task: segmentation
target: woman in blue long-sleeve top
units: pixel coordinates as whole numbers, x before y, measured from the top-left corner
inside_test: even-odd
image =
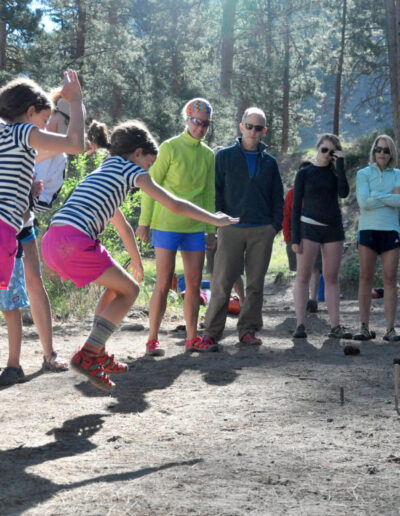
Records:
[[[358,248],[360,264],[359,290],[358,294],[361,323],[361,331],[353,337],[357,340],[367,340],[375,338],[375,333],[369,330],[369,318],[371,302],[371,290],[374,277],[377,258],[380,254],[382,266],[384,289],[384,305],[387,329],[383,339],[387,341],[399,341],[400,337],[394,329],[394,325],[397,306],[397,274],[399,255],[399,233],[400,229],[399,220],[400,196],[400,170],[395,168],[397,161],[397,151],[393,141],[388,135],[380,135],[375,139],[370,152],[370,165],[358,171],[356,183],[357,193],[357,200],[360,207],[360,214],[358,232]]]

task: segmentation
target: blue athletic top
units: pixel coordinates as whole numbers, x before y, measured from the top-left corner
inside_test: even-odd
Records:
[[[257,173],[257,171],[259,175],[259,170],[256,170],[257,162],[258,151],[251,151],[244,149],[243,150],[243,151],[246,157],[248,166],[248,170],[250,179],[254,177]]]
[[[358,230],[371,230],[400,231],[399,218],[400,194],[392,194],[394,188],[400,186],[400,169],[388,168],[381,172],[376,163],[372,163],[357,172],[356,185],[357,200],[360,207],[360,214]]]

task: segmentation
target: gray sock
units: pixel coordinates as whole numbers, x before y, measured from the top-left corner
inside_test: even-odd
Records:
[[[104,354],[105,346],[106,342],[115,330],[116,326],[111,322],[99,316],[95,316],[91,332],[82,350],[86,355],[93,357]]]

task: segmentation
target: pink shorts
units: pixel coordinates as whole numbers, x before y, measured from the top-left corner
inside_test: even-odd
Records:
[[[101,244],[99,240],[93,240],[84,233],[70,225],[62,226],[51,226],[42,239],[42,250],[43,258],[47,265],[58,274],[64,281],[68,280],[72,280],[78,288],[85,286],[99,278],[108,268],[116,264],[107,251]]]
[[[8,290],[8,288],[14,267],[16,254],[18,249],[18,242],[16,237],[17,233],[13,227],[0,219],[0,290]]]

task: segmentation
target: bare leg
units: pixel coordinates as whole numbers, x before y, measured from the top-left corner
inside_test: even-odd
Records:
[[[95,311],[96,315],[101,317],[117,326],[133,304],[137,297],[140,289],[135,281],[120,265],[117,264],[112,267],[108,268],[101,276],[94,281],[94,283],[105,287],[106,291],[101,298]]]
[[[397,248],[386,252],[381,255],[381,259],[383,272],[384,294],[384,304],[387,328],[390,329],[394,327],[397,305],[397,275],[399,256],[399,248]]]
[[[318,294],[320,279],[320,272],[317,268],[313,267],[310,280],[310,291],[309,298],[312,300],[317,301],[318,299]]]
[[[333,328],[339,325],[339,304],[340,298],[338,276],[343,250],[343,241],[337,241],[323,244],[322,247],[323,272],[325,284],[325,295],[331,326]]]
[[[44,287],[41,275],[39,256],[36,240],[22,243],[24,254],[23,260],[24,264],[27,293],[29,298],[33,320],[36,326],[45,356],[50,356],[53,351],[51,308],[48,295]]]
[[[305,324],[306,314],[306,307],[308,299],[309,284],[313,268],[320,244],[307,239],[302,239],[303,252],[301,254],[297,254],[297,271],[295,283],[294,296],[297,324],[298,325]]]
[[[377,253],[369,247],[359,244],[358,247],[359,259],[360,265],[359,280],[358,299],[361,323],[363,323],[369,328],[369,319],[371,303],[371,291],[376,267]]]
[[[202,251],[181,251],[184,266],[184,270],[186,289],[184,301],[184,313],[188,340],[194,339],[197,335],[197,327],[200,299],[200,287],[205,253]]]
[[[8,332],[9,356],[7,366],[10,367],[19,367],[20,365],[21,344],[22,338],[22,323],[20,311],[17,307],[16,309],[7,311],[2,311],[6,321]]]
[[[157,274],[155,287],[150,301],[149,322],[149,339],[158,339],[158,332],[166,309],[168,294],[170,288],[175,267],[175,263],[176,251],[155,247],[156,261],[156,268]]]
[[[241,276],[239,276],[237,280],[235,282],[233,286],[234,289],[239,298],[240,305],[242,305],[244,301],[245,294],[244,293],[244,285],[243,280]]]

